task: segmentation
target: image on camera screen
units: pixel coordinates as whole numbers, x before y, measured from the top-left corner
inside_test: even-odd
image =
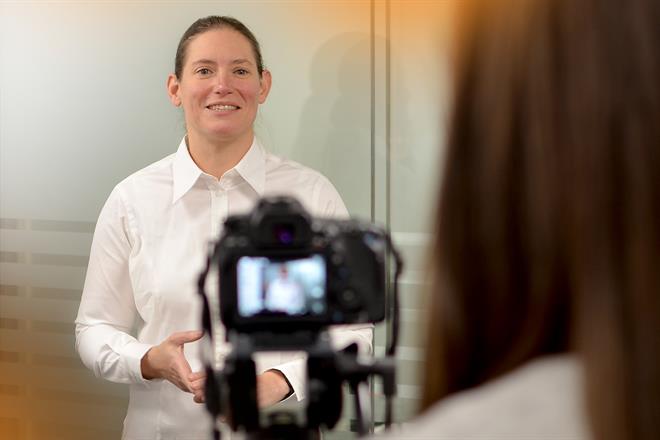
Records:
[[[237,265],[238,311],[240,316],[247,317],[258,315],[282,314],[295,316],[302,315],[321,315],[326,312],[325,288],[326,284],[326,267],[324,258],[319,255],[313,255],[309,257],[284,261],[278,260],[272,260],[266,257],[256,257],[246,256],[239,258]]]

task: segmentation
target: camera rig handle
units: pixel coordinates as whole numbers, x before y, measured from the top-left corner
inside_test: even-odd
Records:
[[[357,421],[357,430],[359,435],[367,435],[369,431],[368,421],[372,416],[366,411],[370,410],[370,405],[368,404],[364,386],[372,376],[378,376],[382,379],[383,385],[383,393],[388,401],[394,397],[395,389],[395,363],[393,357],[360,359],[357,356],[357,344],[352,344],[336,354],[336,368],[343,380],[347,382],[355,397],[355,410]],[[386,427],[390,427],[391,419],[386,420]]]
[[[249,341],[237,344],[225,361],[225,367],[221,370],[215,370],[207,365],[206,369],[205,396],[205,403],[207,410],[216,422],[221,417],[228,422],[233,431],[243,429],[247,432],[259,431],[259,412],[257,404],[256,377],[256,368],[249,342]],[[220,433],[218,429],[214,428],[214,439],[220,439]]]

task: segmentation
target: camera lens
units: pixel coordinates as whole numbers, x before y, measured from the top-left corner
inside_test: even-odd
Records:
[[[294,226],[291,224],[275,224],[273,227],[273,234],[276,241],[281,244],[288,245],[294,242]]]

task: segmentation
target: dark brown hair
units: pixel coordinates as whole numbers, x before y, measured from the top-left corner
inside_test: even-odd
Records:
[[[251,31],[241,22],[234,18],[226,16],[208,16],[197,20],[185,31],[179,42],[176,53],[175,60],[175,75],[180,80],[187,53],[187,48],[191,40],[196,36],[202,33],[215,29],[230,28],[244,36],[249,42],[253,51],[259,76],[261,76],[264,69],[260,46],[258,41]]]
[[[435,274],[430,309],[433,317],[428,323],[423,409],[448,394],[481,384],[541,355],[574,350],[585,365],[587,402],[595,439],[658,438],[660,407],[660,3],[656,0],[461,0],[454,61],[454,92],[448,147],[437,212],[433,270]]]

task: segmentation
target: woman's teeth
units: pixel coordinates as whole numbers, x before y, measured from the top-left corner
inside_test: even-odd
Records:
[[[239,107],[232,105],[211,105],[207,107],[207,108],[214,111],[233,110],[239,109],[237,108]]]

